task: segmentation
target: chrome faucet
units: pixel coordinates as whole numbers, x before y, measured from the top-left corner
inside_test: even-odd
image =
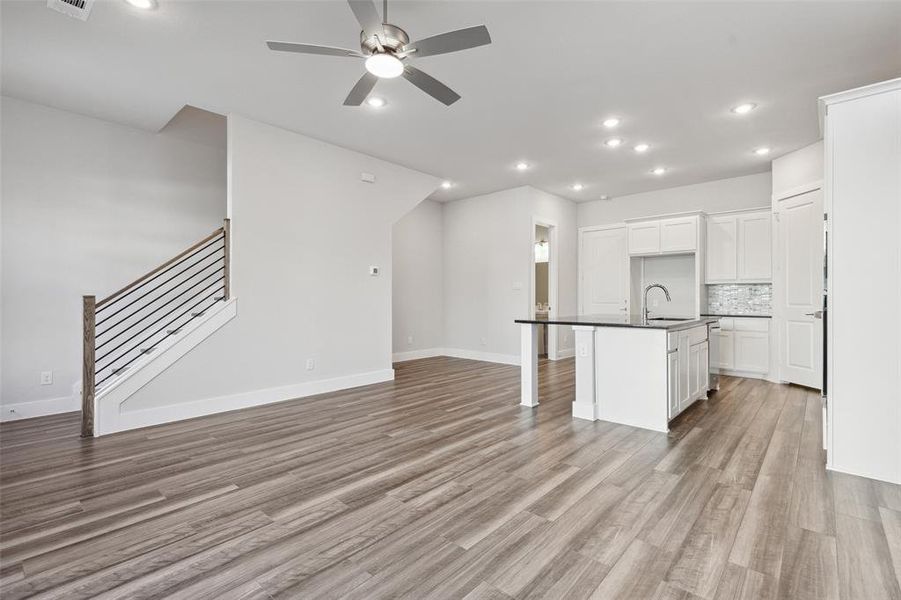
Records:
[[[667,302],[671,302],[671,297],[666,287],[659,283],[653,283],[645,287],[643,295],[643,307],[642,309],[643,321],[646,325],[649,318],[649,311],[647,299],[649,291],[654,288],[659,288],[664,292]]]

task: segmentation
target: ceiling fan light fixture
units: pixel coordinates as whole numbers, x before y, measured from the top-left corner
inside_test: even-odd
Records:
[[[398,58],[391,54],[385,53],[377,53],[368,57],[365,62],[365,67],[368,72],[377,77],[389,79],[398,77],[403,73],[404,69],[402,62]]]

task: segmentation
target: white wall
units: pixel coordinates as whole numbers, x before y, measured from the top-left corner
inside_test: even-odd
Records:
[[[490,194],[444,204],[444,343],[449,353],[513,362],[519,361],[519,327],[512,321],[530,314],[530,273],[533,268],[532,251],[533,217],[549,220],[558,226],[558,247],[559,263],[557,316],[576,315],[577,232],[575,203],[527,186]],[[571,352],[573,345],[572,330],[558,327],[558,350]]]
[[[81,380],[82,294],[95,294],[99,298],[109,294],[220,226],[226,207],[226,147],[186,140],[169,131],[155,134],[14,99],[2,97],[2,361],[3,380],[0,395],[4,418],[78,409],[79,404],[72,387]],[[53,385],[39,386],[40,371],[53,371]]]
[[[709,213],[769,206],[771,195],[771,176],[769,172],[719,180],[619,197],[606,201],[585,202],[578,205],[578,226],[582,227],[617,223],[627,219],[690,211],[704,211]]]
[[[395,360],[402,360],[440,353],[443,343],[443,227],[442,204],[432,200],[425,200],[393,225],[392,235],[392,263],[393,267],[392,290],[393,349]]]
[[[696,308],[695,299],[697,295],[698,284],[695,280],[695,255],[673,255],[667,256],[647,257],[643,259],[643,278],[640,288],[643,292],[645,286],[654,283],[661,283],[670,291],[671,301],[667,302],[665,296],[661,290],[651,290],[648,297],[651,314],[655,316],[664,316],[690,318],[694,318]],[[640,304],[639,304],[633,312],[640,313]]]
[[[773,160],[772,165],[772,191],[774,199],[783,198],[789,195],[793,195],[800,186],[805,186],[822,181],[824,168],[824,148],[822,140]]]
[[[827,360],[829,428],[828,467],[840,471],[901,484],[901,312],[901,167],[901,78],[896,80],[827,98],[825,157],[825,205],[829,235],[828,258],[828,298]]]
[[[229,116],[229,201],[233,235],[232,254],[233,292],[238,304],[238,316],[121,405],[123,411],[154,410],[159,416],[213,413],[224,404],[233,407],[299,397],[310,393],[391,379],[392,336],[391,311],[391,226],[437,187],[439,179],[301,135],[236,116]],[[376,174],[376,184],[362,182],[361,171]],[[381,266],[380,276],[369,276],[369,265]],[[313,371],[306,368],[308,358],[316,361]]]

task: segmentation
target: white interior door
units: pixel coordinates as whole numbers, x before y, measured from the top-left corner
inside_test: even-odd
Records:
[[[778,295],[776,316],[779,321],[780,359],[781,380],[819,389],[822,384],[822,321],[811,315],[822,308],[823,280],[823,204],[822,191],[818,189],[779,201],[777,207],[777,270],[781,291]]]
[[[625,226],[607,229],[582,231],[580,257],[580,300],[579,305],[581,314],[627,314],[629,310],[629,261],[628,238]]]

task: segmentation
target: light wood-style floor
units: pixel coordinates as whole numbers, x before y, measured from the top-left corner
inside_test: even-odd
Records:
[[[824,471],[819,398],[814,391],[728,377],[719,393],[683,414],[670,436],[602,422],[573,421],[570,416],[574,377],[572,360],[540,364],[542,406],[531,410],[518,406],[518,368],[457,359],[437,358],[398,364],[395,382],[89,440],[79,439],[76,414],[2,424],[2,522],[0,540],[0,595],[5,600],[28,597],[74,598],[463,598],[470,599],[545,598],[901,599],[901,488]]]

